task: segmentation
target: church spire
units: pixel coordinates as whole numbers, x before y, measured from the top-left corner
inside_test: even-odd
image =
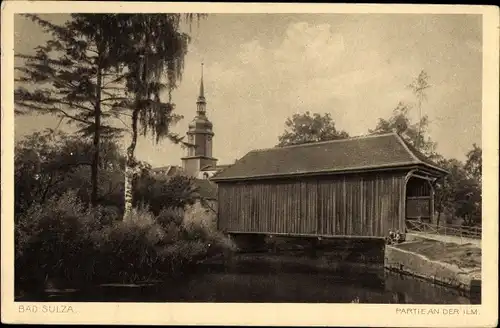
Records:
[[[200,85],[199,94],[197,102],[197,111],[199,115],[204,115],[206,110],[206,100],[204,95],[204,91],[203,72],[203,67],[204,65],[202,61],[201,66],[201,76]]]
[[[199,98],[201,98],[205,99],[204,95],[204,91],[203,76],[203,65],[205,64],[201,63],[201,78],[199,94]]]
[[[213,125],[208,118],[206,114],[206,101],[204,91],[204,80],[203,71],[204,65],[202,61],[201,66],[201,75],[199,89],[199,94],[196,102],[197,108],[196,115],[189,124],[189,128],[187,132],[188,142],[193,147],[188,147],[187,156],[182,158],[183,163],[183,167],[186,173],[191,176],[201,178],[205,172],[203,171],[207,167],[211,167],[215,170],[217,159],[212,156],[212,139],[214,135],[213,129]]]

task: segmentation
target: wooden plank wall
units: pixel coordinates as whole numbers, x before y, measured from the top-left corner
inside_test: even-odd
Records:
[[[345,236],[385,236],[390,228],[401,229],[404,218],[400,217],[404,214],[404,174],[379,174],[377,175],[363,175],[313,178],[297,180],[283,180],[279,181],[265,180],[251,182],[227,183],[219,183],[219,228],[226,231],[237,232],[270,233],[313,234]]]

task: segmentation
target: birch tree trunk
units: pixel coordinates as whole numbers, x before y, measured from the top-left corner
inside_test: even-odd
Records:
[[[137,143],[138,132],[137,129],[139,114],[139,109],[134,109],[132,116],[132,138],[131,143],[127,149],[127,156],[125,165],[124,198],[124,221],[130,213],[132,209],[133,203],[133,186],[135,175],[137,171],[137,165],[134,154]]]
[[[137,171],[137,163],[135,159],[135,149],[137,144],[138,132],[138,124],[139,114],[142,108],[143,102],[148,95],[147,88],[147,52],[146,48],[148,39],[148,32],[145,36],[146,42],[142,41],[139,47],[140,51],[139,50],[138,66],[136,80],[137,84],[135,92],[135,102],[132,114],[132,139],[127,151],[127,157],[125,167],[124,211],[124,219],[126,219],[130,214],[133,204],[133,184],[135,175]]]
[[[126,165],[125,166],[125,170],[124,193],[124,214],[123,219],[126,220],[132,211],[133,205],[133,197],[134,183],[136,176],[138,170],[136,166]]]
[[[124,214],[123,219],[126,220],[130,213],[132,209],[132,203],[133,199],[132,192],[133,191],[132,186],[133,176],[129,167],[128,163],[125,164],[124,189]]]

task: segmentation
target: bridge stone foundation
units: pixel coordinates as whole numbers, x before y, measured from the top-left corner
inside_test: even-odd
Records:
[[[312,258],[321,258],[333,263],[348,263],[378,265],[383,267],[384,263],[385,244],[385,240],[381,238],[352,238],[330,237],[269,235],[261,234],[248,234],[230,234],[230,238],[234,241],[240,252],[244,253],[253,252],[263,252],[287,255],[304,256]]]

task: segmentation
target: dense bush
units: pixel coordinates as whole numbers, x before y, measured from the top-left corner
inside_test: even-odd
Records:
[[[191,205],[195,203],[195,196],[194,198],[196,188],[191,177],[182,176],[164,177],[145,174],[137,178],[135,182],[133,194],[134,201],[136,206],[142,203],[147,204],[152,212],[158,215],[163,208],[182,209],[187,206]]]
[[[125,220],[116,222],[109,226],[103,228],[98,235],[95,246],[99,255],[99,261],[98,265],[104,276],[98,277],[102,280],[116,280],[129,282],[139,279],[145,279],[155,274],[158,267],[162,265],[162,260],[157,254],[157,248],[160,247],[165,237],[165,233],[161,227],[155,222],[155,218],[145,209],[139,208],[132,211]]]
[[[221,232],[217,230],[216,221],[216,213],[198,203],[188,207],[185,212],[183,224],[185,228],[185,239],[190,240],[205,240],[210,246],[210,252],[218,252],[226,250],[236,250],[236,245]]]
[[[41,286],[49,278],[61,280],[73,279],[77,281],[87,281],[92,279],[95,272],[95,254],[94,239],[100,228],[104,226],[104,219],[109,219],[99,214],[100,208],[96,211],[88,210],[78,198],[75,192],[68,192],[58,199],[54,197],[50,199],[43,205],[36,204],[15,219],[15,255],[16,281],[19,283],[37,286]]]
[[[58,198],[50,198],[45,205],[35,205],[16,217],[16,284],[30,288],[35,286],[42,287],[47,280],[69,282],[73,285],[89,282],[130,282],[180,273],[185,273],[188,267],[209,255],[231,248],[231,244],[213,229],[205,217],[196,220],[192,218],[203,214],[195,211],[185,215],[181,210],[163,209],[157,217],[145,206],[136,207],[124,220],[120,220],[113,208],[98,208],[94,210],[87,209],[74,192],[69,192]]]

